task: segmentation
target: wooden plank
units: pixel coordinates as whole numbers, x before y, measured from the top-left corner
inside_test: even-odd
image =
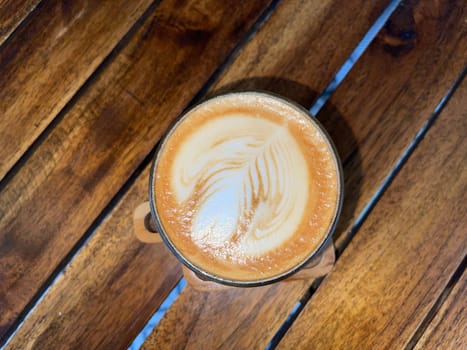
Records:
[[[54,118],[90,76],[154,0],[121,1],[89,1],[85,0],[69,1],[51,0],[40,5],[28,21],[0,50],[0,114],[2,118],[0,125],[0,180]]]
[[[464,100],[467,93],[467,79],[462,84],[437,121],[398,175],[337,264],[335,270],[324,282],[296,320],[278,348],[287,349],[333,348],[338,349],[369,349],[376,348],[399,349],[404,347],[446,286],[464,256],[467,243],[467,173],[465,166],[467,159],[467,138],[467,105]]]
[[[0,47],[3,43],[28,15],[42,0],[24,0],[20,2],[16,1],[4,0],[0,0]]]
[[[135,208],[145,197],[147,190],[147,181],[137,181],[114,210],[111,217],[102,224],[85,247],[67,267],[65,272],[54,284],[51,290],[22,326],[6,349],[52,349],[58,344],[64,348],[72,347],[86,349],[96,348],[115,349],[126,348],[137,335],[152,313],[163,301],[180,277],[181,272],[176,260],[163,245],[149,245],[141,244],[134,238],[132,224],[132,215]],[[141,176],[148,176],[147,169]]]
[[[73,343],[79,339],[89,339],[91,347],[97,344],[111,344],[117,347],[126,345],[125,325],[133,325],[140,328],[154,311],[164,291],[156,288],[147,288],[142,294],[140,289],[147,283],[146,272],[161,279],[167,274],[170,282],[171,271],[167,271],[156,262],[152,264],[141,264],[138,260],[150,260],[154,253],[152,248],[141,249],[136,255],[125,247],[126,243],[118,244],[107,238],[112,235],[119,236],[124,243],[133,241],[132,232],[126,229],[128,223],[122,224],[121,217],[125,216],[130,221],[129,209],[123,214],[115,210],[109,217],[109,221],[121,223],[111,225],[112,229],[98,228],[104,233],[94,235],[71,265],[67,267],[66,273],[54,284],[43,300],[32,312],[11,342],[11,347],[30,347],[37,343],[43,347],[56,341]],[[367,28],[373,17],[372,13],[379,10],[384,1],[370,4],[364,1],[349,2],[349,9],[360,9],[363,16],[360,21],[354,21],[353,31],[342,30],[340,26],[335,26],[332,21],[349,21],[354,15],[345,16],[345,11],[334,11],[341,8],[335,1],[321,9],[322,3],[312,2],[288,1],[280,5],[272,17],[235,62],[235,67],[246,60],[250,60],[258,49],[258,43],[272,40],[271,36],[281,41],[281,45],[263,57],[257,62],[251,61],[252,76],[259,75],[262,61],[271,62],[269,55],[277,55],[290,42],[300,41],[301,45],[289,51],[288,56],[291,60],[295,60],[307,49],[317,50],[324,46],[323,55],[315,55],[308,58],[310,70],[297,67],[289,77],[298,80],[304,73],[309,82],[318,89],[322,89],[335,71],[351,51]],[[133,282],[120,291],[123,300],[140,294],[140,300],[132,305],[131,310],[123,307],[121,301],[115,302],[113,293],[108,289],[106,275],[112,276],[125,270],[132,271]],[[153,118],[160,124],[165,113],[173,116],[181,110],[182,101],[192,94],[194,89],[184,95],[183,89],[179,89],[169,96],[174,112],[165,107]],[[147,173],[143,173],[132,187],[131,193],[142,200],[146,198]],[[296,92],[295,99],[303,98],[311,101],[314,96],[288,84],[282,86]],[[324,32],[333,43],[344,37],[343,45],[329,44],[318,32]],[[287,22],[290,33],[278,37],[279,30]],[[148,96],[143,101],[148,104],[153,98],[155,107],[164,97],[156,98]],[[320,18],[321,15],[330,19],[321,23],[310,22],[309,18]],[[136,201],[123,205],[127,208],[136,207]],[[116,333],[123,335],[122,343],[117,343]],[[86,297],[74,298],[77,289]],[[142,306],[143,300],[150,300],[150,307]],[[96,314],[107,314],[104,320],[96,318]],[[116,320],[122,320],[118,327],[113,324]],[[100,331],[97,335],[92,329],[98,327]],[[174,79],[169,74],[163,81]],[[332,64],[329,64],[329,56],[334,56]],[[62,316],[57,312],[49,312],[53,309],[60,310]],[[320,73],[316,72],[315,66],[321,67]],[[184,76],[190,76],[189,71],[184,74],[180,73]],[[142,273],[135,273],[139,269],[143,269]],[[256,65],[259,71],[252,71]],[[94,298],[99,300],[98,304],[94,303]],[[131,111],[133,104],[126,108]],[[190,67],[198,62],[190,62]],[[193,66],[192,75],[197,70]],[[94,253],[96,249],[100,249],[100,253]],[[309,34],[309,40],[303,40]],[[113,256],[119,259],[109,260]],[[178,93],[180,100],[175,100]],[[225,77],[224,82],[230,81]],[[139,52],[136,57],[142,56]]]
[[[328,104],[318,117],[326,126],[335,141],[344,164],[346,196],[342,218],[336,234],[341,237],[349,230],[358,215],[446,92],[456,77],[466,61],[467,44],[466,25],[463,19],[465,14],[462,1],[452,2],[418,2],[412,16],[406,16],[407,8],[403,8],[391,21],[393,27],[370,47]],[[202,294],[188,287],[184,290],[145,344],[145,349],[184,346],[191,348],[203,347],[209,342],[209,348],[264,348],[283,323],[298,300],[307,293],[311,282],[280,283],[270,287],[244,290],[232,289],[223,293],[223,297],[216,293]],[[404,43],[402,47],[389,47],[392,32],[405,26],[417,32],[417,41]],[[274,91],[288,85],[283,74],[282,79],[266,79],[268,89]],[[292,81],[308,74],[303,66],[295,69],[297,75],[289,77]],[[288,96],[300,100],[300,89],[290,88]],[[252,65],[250,69],[255,72],[261,71],[261,67],[254,64],[255,60],[251,59]],[[265,77],[274,76],[273,72],[264,68],[262,72]],[[238,79],[234,71],[229,71],[225,78]],[[280,69],[287,70],[291,69],[287,63],[282,62]],[[256,50],[246,51],[245,54],[258,55]],[[219,86],[229,84],[229,80],[223,80]],[[336,39],[334,46],[339,47],[340,40]],[[401,17],[408,19],[397,24]],[[320,74],[312,64],[315,74]],[[435,4],[434,12],[428,11]],[[417,19],[411,25],[410,19]],[[304,85],[312,86],[312,81]],[[242,67],[242,72],[249,71]],[[231,313],[227,310],[237,310]]]
[[[466,308],[467,300],[467,273],[464,271],[463,275],[453,288],[448,297],[444,302],[434,318],[430,323],[420,339],[415,346],[415,350],[430,349],[437,349],[454,350],[467,348],[467,312]]]
[[[100,75],[0,192],[0,298],[0,334],[5,334],[17,316],[56,267],[151,150],[170,122],[175,118],[267,6],[268,0],[244,3],[205,0],[193,3],[188,1],[164,1],[148,19],[118,56]],[[114,336],[114,325],[109,321],[105,340],[98,340],[104,343]],[[85,326],[95,315],[84,320],[77,316]],[[141,196],[141,200],[147,199],[145,191]],[[120,310],[112,315],[118,319]],[[122,257],[115,255],[115,263]],[[107,238],[116,232],[109,231]],[[151,301],[156,302],[158,297],[152,297]],[[72,339],[70,334],[65,339]]]
[[[386,0],[374,1],[370,4],[364,1],[353,0],[346,2],[345,9],[338,1],[313,1],[309,4],[299,0],[293,0],[291,4],[285,3],[281,5],[275,15],[271,18],[268,26],[258,33],[257,37],[238,57],[233,68],[228,70],[215,87],[216,92],[227,90],[266,90],[290,97],[304,106],[309,107],[314,100],[323,90],[366,32],[389,2]],[[359,13],[359,17],[355,18],[355,13]],[[345,24],[352,22],[351,27]]]

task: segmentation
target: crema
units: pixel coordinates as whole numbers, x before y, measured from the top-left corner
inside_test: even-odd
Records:
[[[179,254],[203,271],[233,281],[257,281],[275,277],[287,272],[303,262],[316,251],[326,237],[336,213],[340,187],[337,162],[330,144],[323,132],[304,110],[280,98],[256,92],[226,94],[202,103],[182,117],[164,140],[156,159],[154,189],[157,216],[166,235]]]

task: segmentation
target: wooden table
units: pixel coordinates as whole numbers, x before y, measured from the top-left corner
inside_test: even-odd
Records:
[[[467,43],[467,6],[464,0],[391,1],[385,0],[287,0],[225,1],[207,0],[130,0],[96,1],[26,0],[0,3],[0,341],[8,349],[118,349],[128,347],[181,278],[181,267],[164,246],[140,244],[132,234],[132,211],[147,198],[148,167],[160,136],[185,108],[215,92],[242,89],[262,89],[282,94],[313,110],[335,141],[345,170],[345,203],[335,238],[338,257],[334,270],[323,280],[281,283],[259,288],[201,292],[187,285],[143,344],[145,349],[260,349],[266,347],[284,349],[467,349],[466,275],[467,229]],[[334,76],[378,17],[381,30],[341,83],[343,72]]]

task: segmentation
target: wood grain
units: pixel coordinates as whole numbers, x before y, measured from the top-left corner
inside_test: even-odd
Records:
[[[388,3],[386,0],[374,1],[370,3],[357,0],[347,1],[344,9],[340,2],[330,0],[309,2],[301,0],[293,0],[282,3],[267,25],[262,28],[251,43],[241,52],[232,69],[227,70],[220,81],[214,86],[215,93],[233,90],[268,90],[291,98],[308,108],[314,100],[323,90]],[[345,24],[352,22],[351,27]],[[357,19],[354,13],[359,13]]]
[[[339,120],[338,116],[325,108],[321,113],[320,119],[335,142],[344,165],[345,193],[344,204],[339,226],[337,230],[338,246],[376,190],[383,182],[389,171],[441,100],[467,62],[467,22],[461,20],[462,16],[466,17],[467,9],[462,1],[439,1],[431,0],[416,2],[413,8],[409,6],[410,2],[405,2],[382,33],[331,98],[330,102],[341,114],[343,118]],[[394,37],[409,38],[402,41],[393,42]]]
[[[110,235],[132,237],[132,233],[126,230],[126,224],[122,224],[120,212],[113,211],[107,220],[114,222],[111,231],[100,228],[105,233],[93,235],[86,247],[81,250],[73,264],[67,267],[66,272],[52,287],[41,303],[38,304],[11,342],[11,348],[35,347],[36,341],[43,346],[59,341],[72,344],[77,338],[89,339],[89,346],[100,344],[112,344],[118,347],[126,345],[125,343],[132,334],[126,335],[124,327],[114,327],[113,320],[119,320],[120,324],[134,325],[140,328],[158,306],[158,299],[165,292],[154,287],[150,293],[141,295],[141,299],[151,299],[151,307],[134,304],[130,311],[120,302],[115,302],[111,291],[109,295],[106,275],[115,275],[119,271],[132,271],[133,283],[126,285],[125,289],[120,291],[122,299],[141,294],[139,289],[147,283],[145,272],[163,280],[168,273],[170,279],[171,273],[164,270],[157,264],[140,264],[137,259],[148,259],[147,254],[152,255],[152,250],[142,250],[136,258],[131,254],[122,254],[122,249],[128,249],[113,243],[106,238]],[[308,20],[314,13],[314,18],[320,18],[319,14],[326,16],[332,20],[350,20],[354,15],[345,15],[345,11],[333,11],[339,7],[336,1],[320,10],[321,3],[313,2],[290,1],[281,4],[274,15],[246,48],[245,52],[256,52],[258,44],[266,40],[271,41],[270,36],[278,37],[278,28],[282,28],[285,24],[289,25],[289,34],[280,37],[283,48],[287,48],[290,42],[300,40],[302,45],[288,52],[289,58],[294,61],[299,53],[310,47],[316,51],[324,44],[323,55],[314,55],[309,58],[310,68],[305,70],[298,67],[294,69],[292,78],[305,74],[310,82],[319,81],[316,86],[323,88],[332,75],[350,52],[361,36],[370,25],[373,14],[383,3],[373,4],[363,1],[349,2],[349,8],[354,10],[360,8],[362,14],[361,21],[354,21],[353,31],[341,31],[341,27],[324,20],[320,26]],[[197,60],[203,49],[192,48],[193,56],[188,64],[189,53],[185,53],[178,43],[183,42],[188,45],[188,39],[182,40],[184,33],[177,33],[163,21],[162,27],[169,37],[165,38],[158,34],[156,26],[148,37],[155,36],[151,44],[135,41],[134,48],[146,44],[147,53],[142,49],[131,55],[124,51],[124,57],[130,56],[151,66],[131,73],[122,86],[129,86],[138,92],[138,99],[155,110],[160,106],[160,111],[154,113],[154,119],[145,118],[145,114],[139,117],[155,121],[158,128],[163,128],[174,115],[180,112],[184,103],[196,89],[187,85],[178,86],[187,77],[205,72],[209,66],[207,58],[203,58],[205,64]],[[85,203],[75,205],[65,211],[78,212],[84,208],[90,212],[96,211],[100,203],[95,204],[94,193],[109,198],[112,187],[117,187],[118,181],[105,179],[96,179],[96,183],[104,180],[104,185],[90,193]],[[161,74],[169,69],[160,63],[150,61],[160,52],[177,52],[182,57],[176,58],[180,62],[166,75]],[[146,200],[147,171],[140,176],[130,191],[136,191],[141,201]],[[252,61],[250,69],[256,66],[260,72],[262,61],[271,62],[271,54],[277,57],[280,47],[259,58],[257,62]],[[298,101],[300,96],[310,101],[315,97],[309,90],[297,89],[295,85],[289,90],[295,92]],[[119,98],[126,98],[125,104],[128,111],[138,108],[137,102],[123,94],[110,99],[118,102]],[[153,77],[150,88],[144,85],[146,72],[156,70],[158,66],[162,67],[158,69],[159,78]],[[158,84],[171,88],[164,96],[164,89],[157,88],[161,96],[154,96],[150,92]],[[235,67],[246,59],[251,59],[251,54],[242,54],[235,62]],[[98,106],[109,98],[109,92],[100,97],[92,106]],[[139,141],[149,143],[154,141],[158,136],[142,136]],[[324,30],[334,43],[330,44],[317,33]],[[144,127],[137,125],[136,111],[130,116],[136,120],[130,125],[139,131]],[[100,174],[89,168],[87,178],[92,179]],[[130,84],[133,79],[141,80],[139,90]],[[237,19],[238,24],[242,31],[246,28],[248,23]],[[95,314],[106,313],[106,319],[96,321]],[[335,42],[342,38],[343,34],[345,39],[343,45],[336,46]],[[74,298],[77,289],[87,297]],[[59,310],[68,317],[61,317],[58,313],[50,312],[51,309]],[[170,14],[162,12],[155,18],[166,18]],[[170,23],[181,25],[182,19],[173,19]],[[123,339],[121,344],[115,338],[117,331]],[[93,327],[99,327],[99,334],[91,334]],[[308,40],[302,41],[310,29],[313,29]],[[69,142],[65,132],[60,132],[61,138]],[[95,247],[106,253],[93,254]],[[120,64],[122,72],[126,72],[124,63],[123,59]],[[312,66],[321,66],[319,75]],[[235,16],[254,17],[235,12]],[[110,264],[107,260],[111,255],[115,257]],[[213,3],[209,2],[207,8],[203,13],[209,10]],[[34,201],[29,204],[21,204],[30,207],[34,207]],[[283,317],[287,314],[290,309],[284,308]],[[93,300],[92,295],[100,301],[97,305]],[[69,135],[79,135],[79,129]],[[77,230],[80,224],[76,222],[73,227]],[[194,27],[203,25],[192,21]],[[111,168],[115,178],[117,169]],[[137,273],[137,269],[144,269],[144,273]],[[125,151],[116,150],[125,157]],[[334,55],[333,62],[329,63],[329,58]],[[96,162],[99,157],[94,156],[92,161]],[[124,207],[131,207],[133,203],[128,203]],[[170,56],[168,60],[173,61],[175,56]],[[103,83],[97,82],[100,90]],[[221,48],[221,43],[217,40],[216,44]],[[68,117],[79,121],[79,117]],[[38,170],[46,166],[39,164]],[[90,151],[83,151],[79,154],[86,154]],[[203,50],[213,49],[213,45]],[[86,263],[76,263],[78,259]],[[230,80],[224,78],[224,84]],[[283,89],[290,85],[281,85]],[[319,46],[312,46],[313,41]],[[155,47],[149,50],[150,44]],[[111,114],[105,119],[109,121]],[[101,122],[101,130],[105,124]],[[67,124],[67,129],[73,129]],[[44,150],[40,154],[47,154]],[[69,333],[73,329],[73,336]],[[136,156],[141,157],[142,152]],[[231,13],[228,18],[233,18]],[[213,34],[218,29],[213,29]],[[55,244],[52,249],[57,249]],[[124,140],[123,136],[118,140]],[[118,168],[122,166],[120,161]],[[169,12],[167,8],[163,11]],[[143,72],[144,76],[139,76]],[[90,146],[85,147],[90,150]]]
[[[143,0],[131,1],[117,0],[93,1],[85,0],[67,1],[53,0],[42,3],[28,21],[0,50],[0,114],[2,118],[0,125],[0,181],[13,164],[14,164],[67,103],[149,6],[153,0]]]
[[[268,1],[249,2],[234,6],[234,2],[202,0],[196,2],[180,1],[164,1],[148,19],[122,51],[96,79],[93,84],[81,97],[0,192],[0,310],[0,334],[5,334],[21,310],[91,224],[153,147],[170,122],[175,118],[267,6]],[[93,314],[84,319],[77,315],[77,320],[87,327],[95,319]],[[110,321],[107,326],[106,341],[115,334]],[[113,318],[118,320],[121,304],[114,304]],[[147,319],[156,307],[155,303],[143,316]],[[141,201],[148,199],[144,191],[141,195]],[[129,257],[122,266],[132,261]],[[68,326],[77,328],[77,322]],[[145,175],[140,181],[148,181]],[[154,303],[159,297],[151,297]],[[110,311],[104,307],[100,312]],[[97,261],[93,268],[99,268]],[[115,255],[116,262],[121,256]]]
[[[467,239],[467,173],[465,166],[467,159],[467,138],[467,105],[464,100],[467,93],[467,79],[455,94],[447,107],[396,178],[337,264],[335,269],[324,282],[306,306],[280,344],[278,349],[399,349],[404,347],[442,292],[466,253]]]
[[[116,349],[127,348],[148,319],[155,308],[159,306],[181,276],[180,267],[171,253],[162,244],[142,244],[133,236],[132,217],[133,211],[145,197],[147,190],[147,181],[137,181],[132,188],[122,199],[109,218],[97,230],[90,241],[67,267],[65,271],[54,284],[52,289],[18,332],[6,349],[52,349],[58,344],[64,348],[74,348],[89,349],[93,348]],[[141,176],[148,176],[147,170]]]
[[[392,26],[367,51],[318,117],[324,123],[334,139],[344,164],[346,196],[342,218],[336,234],[341,240],[352,226],[356,218],[421,127],[427,120],[466,62],[467,35],[462,2],[447,2],[438,2],[434,12],[428,11],[434,3],[420,3],[415,7],[413,15],[408,16],[412,23],[398,23],[400,16],[406,13],[404,8],[391,20]],[[210,348],[263,348],[278,330],[294,306],[308,291],[310,283],[285,283],[253,290],[230,290],[222,297],[214,293],[200,294],[189,287],[185,289],[145,344],[146,349],[183,346],[197,348],[209,345]],[[289,97],[302,101],[299,87],[286,81],[287,75],[282,75],[280,79],[251,79],[253,87],[266,82],[262,87],[273,91],[284,90]],[[404,42],[404,47],[395,48],[387,43],[405,25],[417,34],[416,41]],[[251,59],[252,76],[260,74],[267,78],[274,75],[274,71],[268,71]],[[296,80],[312,76],[302,65],[288,80]],[[229,79],[241,79],[235,72],[236,63],[219,85],[230,85]],[[290,64],[283,62],[280,69],[293,71]],[[244,52],[257,58],[257,49]],[[241,65],[241,74],[249,70]],[[246,310],[230,313],[225,310]],[[320,75],[313,65],[314,74]],[[293,87],[289,90],[283,88],[288,85]],[[248,59],[240,55],[239,60]],[[341,40],[336,39],[336,47]],[[314,86],[310,78],[309,86]],[[402,31],[401,38],[407,34]]]
[[[467,348],[467,312],[466,308],[467,300],[467,274],[464,269],[462,277],[457,282],[447,298],[415,346],[415,350],[434,349],[454,350]]]
[[[0,0],[0,46],[23,21],[27,17],[30,12],[34,10],[41,0],[24,0],[20,2],[12,0]]]
[[[99,279],[91,279],[88,285],[82,285],[81,280],[77,275],[82,275],[82,267],[80,264],[78,269],[71,266],[67,269],[67,274],[54,285],[42,303],[38,306],[27,320],[12,343],[13,347],[21,347],[33,343],[39,339],[47,338],[51,342],[56,338],[64,338],[69,339],[63,336],[69,329],[74,328],[76,333],[83,336],[87,336],[91,328],[89,325],[95,325],[93,318],[96,305],[93,303],[91,308],[87,309],[89,312],[86,318],[82,313],[75,317],[59,318],[58,314],[54,313],[50,313],[50,305],[54,305],[57,309],[87,308],[84,304],[86,300],[80,299],[76,300],[77,304],[75,303],[75,299],[68,296],[68,291],[72,291],[78,288],[87,294],[86,291],[91,285],[93,289],[93,295],[97,293],[96,283],[99,285],[99,293],[101,304],[101,310],[116,318],[120,318],[124,319],[129,323],[134,322],[140,325],[142,320],[146,320],[151,314],[155,307],[142,309],[134,308],[134,312],[128,316],[120,316],[120,303],[114,303],[113,298],[106,298],[108,291],[104,280],[101,284]],[[255,38],[247,50],[256,50],[257,45],[255,40],[262,40],[276,30],[276,28],[281,26],[289,21],[291,15],[300,3],[298,2],[285,3],[277,10],[278,14],[274,16],[272,29],[269,30],[263,29],[257,39]],[[353,32],[349,32],[348,41],[348,45],[342,46],[338,56],[341,57],[341,63],[352,49],[352,45],[355,45],[361,35],[367,29],[369,20],[362,17],[362,21],[359,25],[359,31]],[[316,79],[320,79],[322,87],[329,80],[332,74],[336,69],[338,65],[337,58],[335,65],[327,65],[327,55],[323,55],[318,63],[324,67],[322,73],[313,75]],[[303,14],[293,21],[293,33],[303,26],[308,23],[308,15],[314,12],[317,5],[312,5],[308,4],[303,9]],[[100,276],[104,275],[108,273],[100,259],[107,259],[104,255],[95,256],[91,259],[87,259],[88,263],[85,267],[91,271],[97,271]],[[90,245],[104,246],[108,246],[107,238],[114,232],[108,232],[102,236],[96,235],[91,241]],[[138,265],[134,265],[137,259],[131,255],[123,255],[121,264],[126,264],[132,269],[142,268]],[[159,271],[159,265],[156,264],[144,266],[145,269],[150,269],[154,275],[159,274],[163,275],[166,273]],[[138,178],[136,186],[142,186],[141,183],[147,183],[146,173]],[[121,252],[118,247],[109,247],[108,249],[113,252],[113,256],[122,256]],[[363,13],[369,14],[374,7],[367,5],[362,7]],[[139,293],[138,289],[134,289],[130,286],[127,286],[128,295]],[[286,45],[291,36],[285,36],[281,38],[283,45]],[[174,92],[173,99],[178,94],[183,96],[183,89],[177,90]],[[146,192],[139,192],[142,201],[146,199]],[[172,37],[170,40],[178,42],[181,41],[171,32]],[[89,250],[85,249],[79,253],[85,255],[90,254]],[[135,108],[136,104],[131,104],[128,102],[128,110]],[[166,82],[178,75],[169,75],[165,79]],[[131,79],[142,79],[134,72]],[[333,46],[329,46],[326,50],[332,50],[333,53],[337,55]],[[338,32],[332,37],[336,38],[341,36],[342,32]],[[169,110],[165,110],[156,115],[162,116],[164,112],[169,114]],[[118,216],[111,214],[112,220],[118,220]],[[154,289],[152,297],[161,292]],[[43,325],[39,328],[36,322],[43,322]],[[297,35],[303,38],[304,32],[300,32]],[[296,69],[295,75],[299,76],[300,70]],[[185,99],[194,92],[187,92]],[[352,5],[359,8],[361,2]],[[65,132],[62,132],[62,138],[66,140]],[[145,98],[143,103],[148,103],[149,98]],[[147,52],[148,60],[152,52]],[[303,45],[309,45],[311,42],[304,42]],[[139,53],[134,57],[139,57],[143,53]],[[154,106],[157,106],[158,101],[154,101]],[[134,278],[138,278],[139,274],[135,274]],[[328,6],[325,14],[330,11]],[[41,165],[37,167],[39,169],[45,166]],[[316,33],[314,40],[319,37]],[[108,303],[101,302],[107,299]],[[269,21],[265,27],[270,26]],[[244,61],[242,57],[238,62]],[[164,127],[156,125],[159,129]],[[178,68],[182,76],[181,68]],[[90,304],[93,300],[87,300]],[[105,333],[101,336],[105,339]],[[340,17],[343,13],[338,12]],[[165,72],[166,68],[160,70]],[[38,331],[33,333],[32,329]],[[298,48],[301,51],[305,48]],[[180,111],[180,106],[176,112]],[[88,204],[88,208],[93,204]],[[91,272],[85,272],[84,273],[91,274]],[[58,323],[62,327],[57,327]],[[110,323],[107,327],[111,328]],[[104,192],[101,190],[100,195]],[[330,30],[326,26],[325,29]],[[182,104],[177,102],[179,106]],[[354,27],[357,28],[357,23]],[[294,57],[294,54],[289,57]],[[195,71],[195,66],[192,72]],[[109,337],[109,332],[106,336]],[[318,30],[316,26],[315,31]],[[103,100],[105,98],[99,97]],[[140,88],[143,89],[144,85]]]

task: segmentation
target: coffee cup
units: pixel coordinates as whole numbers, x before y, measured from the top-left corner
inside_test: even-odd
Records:
[[[218,289],[224,286],[247,287],[260,286],[284,280],[308,279],[323,275],[330,271],[335,261],[332,235],[337,223],[343,200],[343,182],[342,169],[337,152],[329,136],[319,122],[300,106],[282,97],[264,92],[251,91],[227,93],[202,102],[182,115],[161,140],[152,165],[149,182],[149,202],[141,204],[134,212],[134,227],[136,236],[145,243],[164,243],[183,265],[186,278],[194,287],[207,290]]]

